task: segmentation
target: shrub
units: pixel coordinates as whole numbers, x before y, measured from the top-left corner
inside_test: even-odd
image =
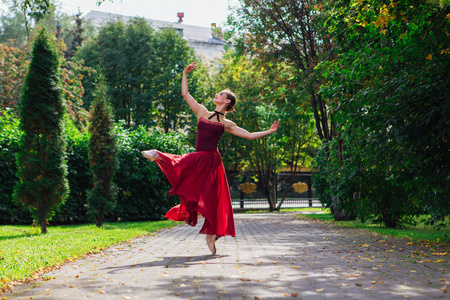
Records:
[[[116,203],[117,188],[114,182],[115,173],[118,168],[117,149],[115,133],[113,131],[114,122],[111,107],[106,97],[106,87],[101,80],[97,85],[96,94],[96,98],[91,107],[91,122],[89,126],[89,131],[91,135],[89,143],[89,158],[92,175],[93,187],[88,192],[87,203],[88,201],[88,214],[91,220],[94,220],[95,224],[99,227],[103,226],[104,218],[105,214],[113,210]]]
[[[37,220],[43,233],[47,233],[47,221],[51,219],[57,207],[63,204],[69,193],[67,175],[65,130],[63,117],[65,113],[65,106],[62,98],[61,85],[59,78],[59,57],[54,45],[45,29],[42,29],[34,42],[31,61],[21,97],[20,114],[20,127],[23,131],[19,145],[19,151],[17,156],[18,168],[17,175],[19,179],[14,189],[14,198],[25,206],[33,209],[33,214]]]
[[[119,190],[116,208],[105,216],[106,221],[132,221],[155,220],[161,219],[167,210],[180,200],[175,196],[169,197],[168,192],[170,188],[168,181],[154,162],[152,163],[143,158],[139,151],[156,148],[162,151],[181,154],[194,150],[187,145],[187,139],[179,134],[162,134],[158,132],[149,132],[145,127],[139,127],[134,130],[127,130],[120,124],[116,124],[115,131],[117,137],[119,169],[116,173],[116,183]],[[75,224],[88,222],[86,204],[86,191],[92,188],[88,156],[89,133],[79,131],[67,117],[66,119],[68,180],[70,188],[70,193],[64,205],[60,206],[54,217],[50,220],[50,224]],[[17,169],[15,156],[18,150],[18,144],[22,133],[18,127],[18,120],[14,118],[12,113],[4,112],[0,116],[0,224],[32,224],[31,210],[23,210],[21,205],[13,203],[12,198],[13,188],[17,180],[15,174]]]

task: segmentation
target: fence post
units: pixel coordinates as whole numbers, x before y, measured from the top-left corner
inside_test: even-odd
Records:
[[[308,188],[307,192],[307,196],[309,199],[309,207],[312,207],[312,189],[311,185],[312,185],[311,175],[310,175],[307,180]]]
[[[244,193],[241,189],[240,194],[240,208],[244,208]]]
[[[278,188],[278,175],[279,174],[275,173],[274,184],[274,192],[276,207],[278,203],[278,192],[277,194]]]

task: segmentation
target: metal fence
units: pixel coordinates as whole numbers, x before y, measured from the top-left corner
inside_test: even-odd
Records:
[[[286,197],[281,207],[284,208],[321,207],[322,205],[317,199],[311,184],[311,172],[297,172],[291,179],[291,173],[285,172],[277,173],[274,181],[276,185],[276,189],[275,196],[277,200],[277,206],[286,192]],[[233,208],[250,209],[269,209],[269,204],[267,198],[263,191],[261,184],[257,174],[253,172],[238,172],[228,171],[227,173],[232,201]],[[294,189],[293,185],[303,183],[307,185],[306,191],[300,193]],[[244,192],[245,188],[245,183],[254,183],[253,192],[251,187]]]

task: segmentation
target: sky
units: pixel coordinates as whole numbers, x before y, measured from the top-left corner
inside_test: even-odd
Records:
[[[183,23],[190,25],[194,25],[206,27],[210,27],[211,23],[215,23],[219,26],[225,24],[229,11],[228,9],[229,5],[236,5],[239,0],[113,0],[113,2],[106,0],[99,6],[96,5],[97,0],[57,0],[61,11],[73,15],[80,11],[85,14],[92,10],[114,13],[129,16],[135,16],[165,21],[178,22],[177,12],[184,12]],[[7,6],[2,3],[0,9],[7,10]]]

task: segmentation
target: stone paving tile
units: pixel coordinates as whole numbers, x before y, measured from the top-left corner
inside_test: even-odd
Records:
[[[2,295],[9,299],[284,299],[288,298],[311,299],[450,299],[450,294],[443,292],[450,283],[450,255],[440,255],[446,250],[410,244],[405,240],[387,239],[363,230],[340,228],[327,224],[315,223],[297,218],[291,213],[260,214],[236,214],[236,238],[226,237],[217,241],[218,255],[210,255],[203,235],[198,235],[199,225],[195,228],[185,225],[158,232],[153,236],[136,239],[129,243],[107,249],[100,253],[66,265],[46,275],[52,279],[31,285],[20,285],[13,293]]]

